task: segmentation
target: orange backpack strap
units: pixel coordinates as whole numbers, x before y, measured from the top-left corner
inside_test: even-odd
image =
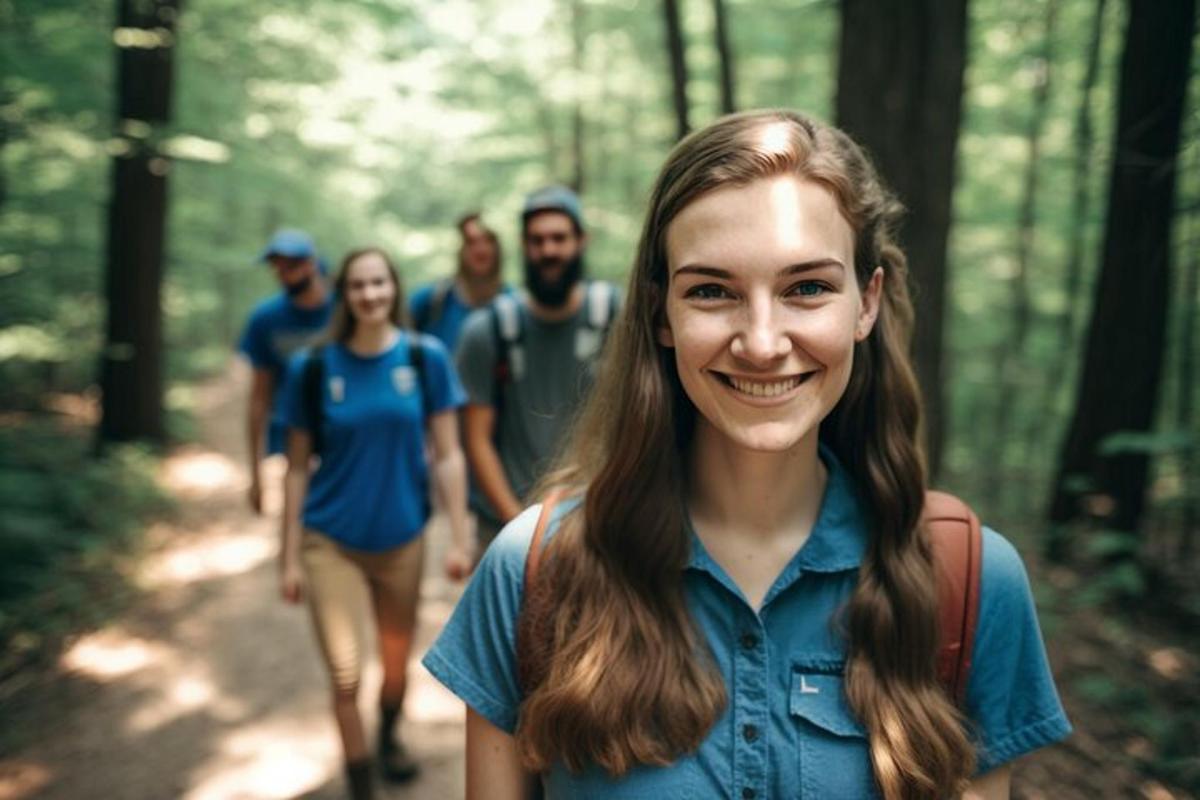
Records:
[[[562,490],[555,490],[544,498],[541,510],[526,557],[521,607],[517,622],[515,651],[518,682],[524,691],[528,691],[540,682],[549,659],[549,647],[550,627],[552,623],[544,587],[537,587],[536,580],[542,556],[544,539],[555,507],[563,495]]]
[[[528,596],[532,589],[541,560],[543,540],[555,507],[562,496],[562,491],[556,490],[551,492],[544,498],[541,509],[526,558],[523,583],[524,595]]]
[[[946,493],[931,491],[926,494],[923,521],[931,543],[939,587],[940,646],[937,659],[938,677],[957,704],[963,707],[970,670],[979,606],[982,535],[980,520],[963,501]]]

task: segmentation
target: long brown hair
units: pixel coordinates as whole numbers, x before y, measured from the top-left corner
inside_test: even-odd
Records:
[[[925,469],[919,445],[920,397],[906,350],[912,321],[905,259],[892,237],[901,209],[858,146],[843,132],[790,111],[760,111],[728,116],[682,140],[669,157],[654,186],[622,314],[616,323],[597,382],[558,469],[543,483],[587,491],[584,500],[551,541],[521,622],[543,620],[542,629],[522,638],[544,646],[532,667],[516,735],[526,766],[541,771],[558,759],[574,770],[593,763],[618,776],[637,764],[666,764],[697,749],[727,704],[724,682],[685,605],[681,578],[690,547],[685,529],[684,461],[697,413],[681,387],[670,352],[656,342],[668,281],[665,243],[667,227],[681,210],[707,192],[780,174],[796,174],[828,188],[855,232],[855,273],[861,287],[878,265],[885,273],[879,317],[870,335],[856,345],[850,385],[819,433],[852,476],[869,511],[870,538],[853,595],[835,621],[847,638],[846,696],[868,731],[875,779],[887,799],[945,797],[960,790],[973,772],[974,757],[961,717],[936,680],[935,660],[939,634],[934,566],[919,521],[925,488]]]
[[[328,330],[328,340],[335,342],[347,342],[354,334],[356,321],[348,306],[345,292],[349,270],[354,261],[366,255],[373,254],[380,256],[388,269],[395,291],[393,302],[388,317],[399,328],[410,328],[404,290],[398,271],[390,257],[382,248],[372,246],[351,250],[342,259],[335,278],[335,304]]]

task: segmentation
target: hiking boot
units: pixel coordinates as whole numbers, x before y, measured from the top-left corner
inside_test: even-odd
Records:
[[[393,737],[388,737],[381,740],[379,759],[381,771],[388,781],[400,783],[410,781],[416,777],[420,769],[418,763],[411,756],[402,742]]]

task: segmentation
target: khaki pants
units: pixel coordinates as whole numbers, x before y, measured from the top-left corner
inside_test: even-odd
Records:
[[[421,536],[397,548],[377,553],[353,550],[316,531],[305,530],[301,547],[301,557],[306,579],[306,595],[315,632],[336,693],[356,693],[361,679],[368,623],[373,617],[382,643],[386,672],[405,669],[405,664],[387,664],[388,642],[398,638],[408,643],[415,623],[425,537]]]

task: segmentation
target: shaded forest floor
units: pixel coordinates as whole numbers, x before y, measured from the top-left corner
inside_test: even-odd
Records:
[[[245,376],[232,373],[199,388],[195,409],[200,444],[179,449],[164,461],[159,481],[178,499],[178,511],[147,530],[145,546],[127,574],[136,594],[126,611],[104,626],[75,638],[48,669],[27,669],[0,684],[0,712],[6,732],[0,740],[0,799],[105,797],[153,800],[160,798],[334,798],[342,796],[337,743],[327,704],[325,680],[304,612],[279,601],[275,578],[277,491],[267,498],[268,514],[255,518],[245,505],[241,407]],[[1066,742],[1023,759],[1016,768],[1015,798],[1188,798],[1194,795],[1155,774],[1185,774],[1186,770],[1151,770],[1149,765],[1180,764],[1162,745],[1193,729],[1200,710],[1196,639],[1139,619],[1113,620],[1102,612],[1067,608],[1079,578],[1068,572],[1045,572],[1030,564],[1039,583],[1052,659],[1076,733]],[[462,796],[462,706],[415,663],[450,612],[459,590],[439,576],[441,538],[435,534],[423,583],[420,634],[410,671],[407,738],[426,770],[414,785],[391,789],[387,797],[444,798]],[[371,690],[380,679],[377,670],[367,674],[363,713],[372,718]]]

